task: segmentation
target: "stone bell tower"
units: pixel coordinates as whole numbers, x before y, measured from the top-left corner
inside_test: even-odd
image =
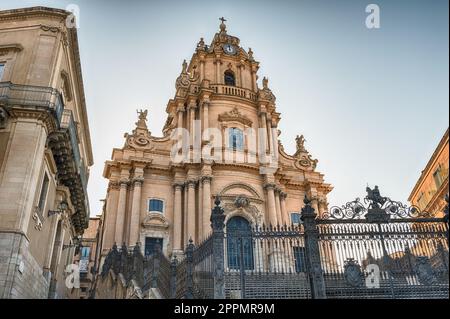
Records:
[[[155,243],[160,244],[166,254],[182,252],[191,237],[195,244],[206,238],[211,231],[210,221],[211,207],[215,196],[220,196],[225,210],[227,227],[238,223],[251,225],[268,224],[276,225],[290,224],[303,205],[303,198],[306,192],[313,200],[313,205],[319,213],[327,210],[326,195],[333,188],[324,182],[323,175],[315,171],[317,160],[313,159],[304,146],[305,138],[297,137],[297,152],[293,155],[286,154],[279,139],[278,124],[281,118],[276,106],[276,99],[269,87],[268,78],[262,78],[262,86],[258,86],[258,64],[253,55],[253,50],[242,48],[239,38],[228,34],[225,19],[221,17],[219,29],[208,46],[201,37],[189,62],[183,61],[181,72],[175,83],[176,90],[175,95],[167,104],[166,111],[168,115],[161,137],[152,136],[145,124],[147,113],[141,112],[136,130],[131,134],[127,134],[124,148],[113,150],[112,160],[106,162],[104,176],[110,180],[107,196],[104,249],[110,249],[114,242],[130,245],[140,242],[145,253],[150,255]],[[187,155],[180,161],[174,160],[173,146],[179,142],[180,135],[184,136],[180,145]],[[204,157],[204,149],[213,144],[213,157]]]

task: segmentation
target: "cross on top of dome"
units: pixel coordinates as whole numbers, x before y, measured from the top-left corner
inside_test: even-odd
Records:
[[[220,31],[222,32],[226,32],[226,26],[224,22],[227,21],[224,17],[222,17],[218,19],[221,21],[220,27]]]

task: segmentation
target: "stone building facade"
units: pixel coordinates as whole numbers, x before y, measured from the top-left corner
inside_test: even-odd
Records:
[[[87,117],[76,30],[66,21],[72,21],[70,13],[63,10],[40,7],[0,11],[0,298],[64,298],[73,297],[73,293],[66,288],[64,272],[66,265],[70,264],[81,236],[89,221],[89,208],[86,188],[90,167],[93,163],[89,129]]]
[[[427,212],[438,217],[443,217],[444,208],[446,204],[444,195],[448,193],[449,185],[449,130],[447,129],[424,169],[421,174],[409,196],[408,201],[410,201],[412,205],[419,207],[421,211]]]
[[[297,136],[297,152],[293,155],[286,154],[280,140],[278,126],[281,116],[277,109],[275,96],[269,88],[267,78],[262,79],[262,88],[258,84],[258,73],[259,63],[255,60],[252,49],[244,50],[238,38],[227,33],[223,18],[219,32],[215,34],[210,46],[201,38],[189,63],[183,62],[181,73],[176,80],[176,95],[169,101],[166,108],[168,116],[160,138],[147,130],[147,111],[139,111],[139,117],[133,132],[125,135],[124,147],[113,149],[112,159],[106,162],[103,176],[109,180],[106,201],[104,232],[102,252],[107,253],[114,244],[132,246],[139,242],[145,255],[151,254],[156,244],[160,245],[165,255],[180,254],[190,238],[197,244],[211,234],[210,217],[214,197],[219,196],[225,209],[227,227],[248,227],[265,224],[280,225],[298,222],[298,213],[302,207],[305,194],[312,198],[314,207],[319,213],[327,210],[326,196],[333,189],[316,170],[317,161],[306,150],[303,136]]]
[[[101,215],[89,218],[89,226],[85,231],[81,240],[81,245],[74,258],[74,263],[78,263],[80,272],[80,284],[79,299],[87,299],[91,297],[93,292],[95,280],[98,273],[98,261],[100,256],[100,252],[102,229],[103,220]]]

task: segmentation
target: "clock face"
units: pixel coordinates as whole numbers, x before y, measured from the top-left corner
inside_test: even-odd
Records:
[[[236,53],[236,48],[231,44],[228,43],[223,45],[223,49],[226,54],[228,54],[232,55]]]

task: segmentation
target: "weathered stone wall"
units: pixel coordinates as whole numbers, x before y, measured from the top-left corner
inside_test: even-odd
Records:
[[[42,268],[31,254],[29,250],[29,243],[27,239],[23,234],[11,232],[0,232],[0,298],[16,299],[23,298],[37,298],[42,299],[47,298],[49,285],[49,281],[44,277]]]

